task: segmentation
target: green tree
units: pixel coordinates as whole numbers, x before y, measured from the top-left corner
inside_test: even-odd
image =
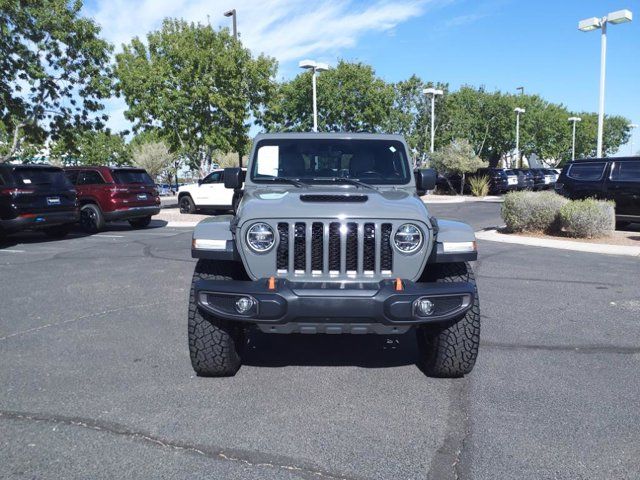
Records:
[[[68,132],[65,138],[54,143],[50,149],[50,156],[56,162],[68,165],[102,165],[119,166],[131,164],[131,151],[122,134],[113,134],[108,130],[103,131],[90,131]]]
[[[432,166],[440,173],[454,174],[458,174],[462,177],[461,181],[460,194],[464,193],[465,178],[467,173],[474,173],[480,168],[487,167],[488,163],[484,161],[476,154],[472,145],[466,139],[457,139],[452,141],[449,145],[431,155]]]
[[[109,96],[112,90],[109,62],[111,46],[99,37],[100,28],[94,21],[79,16],[82,5],[81,0],[36,0],[32,1],[0,0],[0,119],[9,135],[8,146],[0,155],[0,162],[10,160],[19,149],[22,140],[41,145],[47,137],[56,140],[67,135],[69,131],[102,128],[107,116],[97,114],[104,107],[99,101]]]
[[[276,87],[273,79],[277,66],[275,60],[264,56],[255,57],[225,30],[216,31],[211,26],[189,23],[182,20],[166,19],[160,30],[147,34],[147,45],[136,37],[116,57],[117,88],[123,95],[129,107],[124,116],[133,122],[135,131],[153,129],[167,142],[171,150],[185,158],[192,168],[196,169],[202,156],[210,158],[214,151],[235,152],[241,157],[247,153],[250,114],[260,123],[264,107],[274,93]]]
[[[380,132],[388,123],[388,116],[393,104],[393,88],[377,76],[371,66],[361,63],[352,63],[341,60],[336,67],[317,75],[318,131]],[[262,123],[268,130],[289,131],[311,131],[313,123],[311,71],[300,74],[290,81],[282,83],[278,90],[278,94],[270,103]]]

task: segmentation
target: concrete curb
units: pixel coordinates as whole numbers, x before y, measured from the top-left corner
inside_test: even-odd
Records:
[[[503,197],[495,196],[489,196],[481,198],[464,196],[452,196],[430,195],[426,195],[421,197],[422,201],[426,203],[437,204],[448,204],[481,202],[492,203],[501,203],[504,201]]]
[[[178,228],[192,228],[196,226],[199,222],[190,221],[169,221],[165,226],[165,227]]]
[[[476,234],[476,239],[505,243],[519,244],[529,246],[560,249],[592,253],[640,257],[640,247],[632,246],[616,245],[593,243],[587,243],[581,242],[514,235],[503,234],[493,230],[478,231]]]

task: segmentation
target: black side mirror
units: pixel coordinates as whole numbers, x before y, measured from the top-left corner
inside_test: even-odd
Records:
[[[236,189],[241,187],[244,180],[243,172],[241,168],[233,167],[235,168],[225,168],[223,176],[225,188],[232,189]]]
[[[414,172],[417,193],[421,196],[425,194],[427,190],[432,190],[436,188],[437,172],[433,169],[419,169]]]
[[[197,182],[199,186],[202,184],[203,180],[204,179],[198,179],[198,182]]]

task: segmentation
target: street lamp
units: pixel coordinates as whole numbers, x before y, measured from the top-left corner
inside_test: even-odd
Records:
[[[518,167],[518,163],[520,156],[519,141],[520,119],[520,114],[525,113],[526,110],[523,108],[517,107],[513,110],[516,114],[516,164],[516,168]]]
[[[631,131],[630,136],[630,140],[631,154],[633,157],[634,153],[633,136],[633,129],[638,127],[640,125],[632,123],[627,125],[629,127]]]
[[[601,28],[601,60],[600,75],[599,98],[598,130],[597,145],[597,157],[602,157],[603,143],[604,102],[606,62],[606,32],[608,23],[615,24],[624,23],[632,21],[633,16],[631,11],[625,9],[610,13],[602,18],[594,17],[582,20],[578,23],[578,30],[586,32]]]
[[[516,87],[516,91],[517,89],[520,93],[520,95],[523,95],[524,93],[524,86],[518,86],[520,87]]]
[[[572,130],[572,160],[575,160],[575,148],[576,128],[576,123],[581,121],[581,117],[569,117],[568,120],[569,121],[573,123]]]
[[[431,95],[431,120],[430,131],[431,135],[430,152],[433,153],[434,151],[434,133],[435,111],[435,99],[436,95],[443,95],[444,91],[440,89],[430,88],[423,89],[423,94],[427,95]]]
[[[318,131],[317,120],[317,104],[316,81],[316,73],[318,72],[325,71],[329,69],[329,67],[326,63],[322,63],[311,60],[306,59],[299,62],[299,67],[304,69],[308,69],[312,70],[312,79],[313,101],[313,131],[316,132]]]
[[[227,17],[232,17],[233,36],[237,41],[238,37],[237,29],[236,10],[232,9],[225,12],[224,11],[224,16]]]

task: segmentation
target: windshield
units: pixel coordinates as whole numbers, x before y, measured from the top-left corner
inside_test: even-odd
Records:
[[[128,169],[126,170],[112,170],[112,175],[114,179],[117,184],[137,184],[154,185],[154,183],[150,177],[145,170],[132,170]]]
[[[67,178],[62,170],[55,168],[35,168],[23,167],[14,169],[14,174],[18,184],[24,186],[52,186],[58,188],[72,188],[73,186]]]
[[[399,185],[408,183],[410,179],[410,172],[404,146],[400,141],[390,140],[303,139],[302,139],[272,139],[260,141],[257,147],[251,171],[251,179],[255,182],[276,182],[280,179],[293,179],[308,183],[332,182],[336,179],[354,179],[368,184]]]

